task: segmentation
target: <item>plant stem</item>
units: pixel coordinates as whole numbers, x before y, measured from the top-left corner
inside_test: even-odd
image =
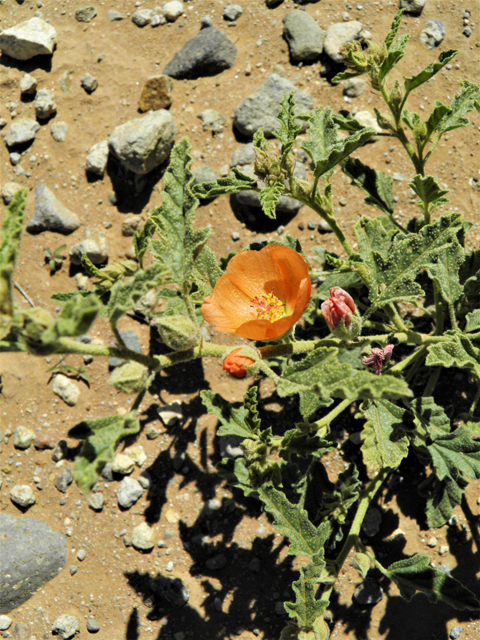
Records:
[[[407,328],[404,323],[396,307],[393,303],[389,303],[385,308],[386,313],[392,321],[395,327],[399,331],[407,331]]]
[[[399,362],[388,369],[388,374],[394,373],[398,373],[402,371],[416,361],[425,354],[427,347],[425,344],[421,348],[414,351],[408,356]]]
[[[373,479],[362,493],[358,506],[356,514],[347,537],[343,546],[334,563],[335,570],[334,577],[337,578],[352,548],[356,543],[359,537],[362,524],[368,509],[372,501],[383,482],[392,469],[385,467],[378,472],[377,476]],[[320,600],[329,602],[334,585],[334,583],[324,591]]]
[[[352,401],[351,399],[344,399],[325,416],[317,421],[310,423],[310,431],[316,431],[329,424],[339,415],[347,408],[351,405]]]
[[[472,416],[473,417],[478,401],[480,398],[480,382],[477,383],[478,386],[477,391],[471,406],[469,412]]]

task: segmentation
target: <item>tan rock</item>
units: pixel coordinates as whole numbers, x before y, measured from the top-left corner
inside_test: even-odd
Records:
[[[150,110],[156,110],[169,108],[172,102],[171,92],[172,94],[173,81],[169,76],[163,75],[159,75],[148,78],[143,88],[139,103],[139,110],[142,112],[146,112]]]

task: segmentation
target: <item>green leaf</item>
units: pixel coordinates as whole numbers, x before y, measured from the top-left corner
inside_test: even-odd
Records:
[[[435,100],[434,104],[434,108],[429,116],[425,121],[426,133],[425,138],[426,142],[436,130],[440,122],[447,114],[451,113],[451,108],[439,101]]]
[[[472,312],[466,315],[466,322],[465,331],[466,333],[475,332],[480,330],[480,309],[476,309]]]
[[[289,539],[288,553],[292,555],[312,557],[321,552],[330,534],[330,526],[328,522],[322,523],[317,527],[309,520],[307,512],[300,506],[289,502],[284,493],[278,490],[270,483],[266,483],[257,489],[260,498],[264,504],[266,510],[275,518],[274,526]]]
[[[156,208],[149,213],[153,218],[148,218],[144,225],[140,229],[135,231],[132,240],[135,251],[135,254],[140,263],[140,264],[143,269],[143,258],[149,246],[150,240],[157,228],[154,219],[160,214],[160,208]]]
[[[452,367],[464,368],[476,377],[480,377],[480,356],[478,351],[467,337],[456,332],[447,331],[444,335],[450,339],[442,343],[433,344],[428,346],[428,354],[426,360],[426,364],[433,367],[438,366],[449,368]]]
[[[302,144],[302,148],[308,153],[314,165],[314,174],[316,178],[328,173],[338,164],[357,149],[362,146],[377,132],[372,128],[363,128],[344,140],[337,140],[337,134],[338,126],[335,121],[331,107],[320,107],[309,117],[310,125],[308,132],[310,140]]]
[[[438,480],[433,472],[418,487],[419,494],[426,498],[426,520],[429,527],[434,528],[441,527],[446,524],[452,515],[454,509],[457,505],[461,504],[464,490],[468,483],[462,476],[458,477],[457,481],[453,481],[448,478],[442,481]]]
[[[351,184],[361,189],[367,194],[363,201],[367,204],[375,207],[388,214],[393,214],[395,206],[393,198],[392,189],[393,180],[392,177],[365,165],[359,160],[355,158],[348,158],[342,165],[342,171],[352,180]]]
[[[24,188],[17,191],[6,211],[1,231],[0,240],[0,339],[7,335],[9,331],[14,308],[13,293],[13,274],[18,256],[19,249],[25,213],[26,199],[28,189]]]
[[[399,29],[401,24],[401,20],[402,16],[405,11],[406,10],[402,9],[397,11],[395,15],[388,33],[384,41],[385,46],[388,51],[391,47],[393,42]]]
[[[417,131],[421,123],[421,119],[419,113],[409,111],[407,108],[404,108],[402,112],[402,120],[413,132]]]
[[[408,454],[409,440],[405,433],[404,425],[406,410],[399,407],[385,400],[377,400],[362,408],[362,413],[367,420],[361,435],[363,441],[362,450],[363,460],[370,475],[384,467],[396,468]]]
[[[98,479],[106,463],[111,461],[115,455],[115,451],[120,441],[127,436],[138,433],[140,429],[139,421],[132,412],[122,416],[109,416],[102,418],[85,420],[70,431],[69,436],[84,440],[80,453],[76,457],[73,472],[74,478],[81,489],[88,491]]]
[[[257,185],[256,180],[244,173],[236,167],[232,167],[231,172],[227,177],[220,178],[215,182],[207,182],[196,185],[193,189],[194,195],[203,200],[226,194],[231,194],[254,189],[257,189]]]
[[[460,84],[462,88],[458,93],[454,95],[451,105],[451,112],[445,115],[440,122],[437,129],[439,133],[444,134],[457,128],[468,126],[469,122],[465,115],[476,108],[475,104],[480,98],[480,87],[476,84],[467,80],[461,80]]]
[[[332,116],[335,124],[342,130],[350,132],[355,132],[363,130],[364,126],[357,121],[353,115],[349,112],[345,110],[341,110],[338,112],[334,112]],[[354,77],[358,74],[354,74],[353,78]]]
[[[134,276],[125,282],[118,280],[112,288],[110,298],[107,307],[108,316],[112,327],[115,327],[120,318],[128,311],[134,308],[139,299],[147,293],[151,289],[161,284],[165,273],[163,264],[155,263],[144,270],[137,271]]]
[[[405,49],[410,36],[408,33],[400,37],[388,46],[388,52],[386,58],[382,63],[379,70],[379,82],[381,83],[385,77],[391,70],[404,56],[406,52]]]
[[[475,611],[480,609],[480,603],[472,592],[447,573],[431,566],[429,556],[416,554],[411,557],[392,564],[388,568],[388,574],[398,587],[403,598],[409,601],[417,591],[426,594],[430,602],[442,601],[459,610],[470,610]]]
[[[436,178],[432,176],[422,176],[418,173],[409,183],[410,187],[420,199],[416,204],[422,207],[424,202],[427,205],[430,212],[435,208],[439,206],[450,202],[445,196],[449,193],[449,189],[441,189]]]
[[[480,441],[475,440],[472,431],[465,426],[460,426],[454,432],[440,436],[431,444],[427,447],[430,454],[437,478],[441,480],[448,478],[455,481],[458,477],[459,472],[472,479],[476,479],[480,478]]]
[[[404,86],[407,94],[417,87],[423,84],[429,80],[447,64],[458,54],[458,50],[450,49],[440,53],[437,62],[432,62],[419,73],[412,76],[406,77],[404,79]]]
[[[87,333],[103,305],[95,294],[91,293],[85,296],[74,296],[64,304],[58,316],[55,321],[42,335],[41,339],[44,344],[53,343],[61,337],[76,337]]]
[[[407,234],[399,233],[394,237],[391,248],[386,258],[376,251],[372,251],[371,255],[367,262],[371,305],[364,317],[368,318],[374,311],[392,302],[405,301],[413,301],[424,294],[423,290],[419,284],[415,281],[420,271],[432,265],[434,259],[442,249],[452,243],[462,226],[462,214],[448,214],[443,216],[431,225],[425,225],[418,234]]]
[[[280,124],[279,128],[272,133],[282,144],[281,154],[283,160],[291,150],[295,142],[297,136],[300,132],[302,128],[302,125],[296,123],[295,107],[295,95],[293,91],[291,91],[283,97],[280,103],[280,110],[277,117]]]
[[[269,218],[276,219],[276,207],[281,196],[284,190],[283,182],[276,182],[270,186],[267,186],[260,191],[259,196],[263,211]]]
[[[334,449],[333,445],[328,441],[321,438],[317,435],[306,433],[295,428],[290,430],[286,431],[282,440],[280,455],[285,458],[293,454],[306,458],[319,458]]]
[[[302,628],[310,629],[319,618],[321,618],[328,605],[328,601],[317,600],[315,596],[318,589],[318,585],[320,581],[326,565],[322,554],[316,554],[312,559],[307,566],[300,568],[300,579],[294,582],[292,586],[296,599],[295,603],[285,602],[285,609],[291,618],[296,618],[298,626]]]
[[[156,224],[159,239],[151,240],[150,249],[155,259],[161,263],[167,268],[172,279],[182,288],[191,282],[194,260],[206,242],[210,233],[209,228],[193,229],[193,222],[198,202],[192,193],[190,187],[193,180],[191,165],[190,144],[186,138],[182,138],[174,147],[171,154],[170,164],[164,178],[162,194],[163,202],[158,214],[149,218]]]
[[[211,295],[218,279],[223,273],[216,260],[214,252],[210,248],[205,246],[194,261],[193,270],[193,279],[198,288],[198,292],[192,295],[192,300],[196,303],[203,304],[203,298]]]
[[[355,232],[358,243],[358,252],[365,263],[368,264],[373,252],[377,253],[386,259],[391,248],[394,236],[398,233],[398,230],[387,229],[379,218],[367,218],[361,217],[355,225]]]
[[[443,408],[435,403],[433,397],[418,397],[411,401],[408,406],[413,415],[415,429],[413,433],[415,447],[422,446],[429,440],[434,440],[439,437],[450,433],[450,420]]]
[[[200,395],[203,403],[210,414],[216,416],[222,425],[217,432],[219,436],[231,435],[246,438],[251,438],[257,435],[260,431],[260,423],[256,406],[256,401],[257,387],[251,387],[245,397],[244,405],[237,409],[233,408],[231,404],[221,396],[208,390],[201,391]]]
[[[368,572],[370,568],[371,564],[370,558],[364,553],[356,552],[352,561],[352,565],[362,578],[365,579]]]
[[[244,458],[238,458],[234,459],[224,458],[217,466],[218,474],[231,486],[241,489],[246,497],[253,496],[257,497],[258,495],[256,489],[252,487],[248,470],[246,466]]]
[[[465,251],[455,236],[451,243],[438,252],[437,256],[432,259],[432,263],[427,270],[429,276],[436,283],[443,298],[448,304],[452,305],[463,295],[463,287],[460,283],[459,276],[459,271],[461,266],[465,259]]]

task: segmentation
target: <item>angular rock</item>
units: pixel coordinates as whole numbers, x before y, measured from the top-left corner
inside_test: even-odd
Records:
[[[438,20],[428,20],[423,31],[420,36],[420,41],[424,44],[428,45],[429,49],[431,49],[440,45],[444,38],[446,33],[445,27],[442,21]]]
[[[224,124],[225,126],[226,121],[225,117],[213,109],[207,109],[196,116],[201,120],[204,131],[211,130],[214,134],[223,132]]]
[[[34,139],[37,132],[40,128],[40,125],[34,119],[22,119],[14,122],[10,125],[7,131],[3,135],[7,146],[10,147],[28,142]]]
[[[88,173],[92,173],[99,176],[103,176],[107,165],[108,157],[108,140],[104,140],[95,144],[88,152],[86,160],[86,170]]]
[[[143,493],[143,489],[138,481],[126,475],[121,482],[117,491],[117,501],[120,506],[125,509],[129,509],[140,498]]]
[[[132,538],[132,544],[136,549],[141,550],[150,550],[155,546],[155,542],[154,531],[146,522],[142,522],[142,523],[133,529]]]
[[[89,94],[93,93],[98,87],[98,80],[94,76],[88,73],[83,77],[81,79],[81,85],[84,90]]]
[[[235,21],[242,15],[243,11],[241,5],[235,4],[227,4],[224,9],[222,15],[224,20],[231,21]]]
[[[14,437],[14,446],[18,449],[28,449],[32,443],[35,437],[35,433],[30,429],[26,427],[20,426],[15,430]]]
[[[173,58],[163,69],[163,73],[177,79],[192,79],[200,77],[216,75],[233,66],[237,52],[236,47],[224,33],[215,27],[202,28],[198,34],[191,39],[175,54]]]
[[[88,503],[90,508],[95,511],[101,511],[103,508],[105,500],[104,494],[100,492],[96,492],[91,494],[88,499]]]
[[[252,138],[257,129],[263,126],[265,136],[271,137],[279,125],[277,118],[280,102],[285,94],[291,91],[295,93],[296,113],[304,113],[313,110],[313,99],[310,93],[298,89],[288,80],[276,74],[271,74],[265,83],[255,90],[253,94],[243,100],[236,108],[234,114],[234,125],[241,133]]]
[[[0,34],[0,50],[5,54],[17,60],[28,60],[38,55],[52,55],[57,39],[57,35],[55,29],[49,24],[40,18],[34,17],[28,20],[8,29],[3,30]]]
[[[360,38],[360,33],[365,26],[359,21],[350,21],[346,22],[336,23],[329,27],[326,33],[324,44],[324,51],[334,62],[338,63],[342,62],[343,58],[340,50],[344,44]]]
[[[172,116],[168,111],[163,109],[153,111],[140,118],[129,121],[115,128],[109,138],[109,149],[118,159],[124,167],[137,174],[146,174],[166,160],[173,145],[176,134],[176,126]]]
[[[144,220],[141,216],[137,215],[131,215],[124,220],[122,224],[122,235],[125,237],[132,237],[137,230],[141,227],[144,222]]]
[[[52,633],[60,635],[63,640],[67,640],[75,635],[80,629],[78,619],[74,616],[65,614],[58,617],[54,622],[52,626]]]
[[[96,265],[102,265],[108,261],[109,253],[109,248],[107,239],[103,233],[90,229],[86,229],[85,234],[85,239],[71,248],[69,253],[72,264],[81,265],[81,258],[84,253],[86,254],[91,262]]]
[[[5,182],[2,187],[1,194],[3,201],[5,205],[9,205],[17,191],[23,187],[15,182]]]
[[[163,75],[158,75],[148,78],[142,90],[139,102],[139,109],[141,112],[154,111],[162,109],[166,109],[172,105],[172,95],[173,81],[169,76]]]
[[[57,122],[53,123],[50,129],[52,137],[55,141],[60,143],[64,141],[68,132],[69,128],[68,124],[64,122]]]
[[[138,353],[142,352],[140,343],[138,338],[134,331],[130,330],[120,330],[119,332],[125,344],[128,348],[137,352]],[[109,357],[108,362],[109,368],[112,369],[120,365],[125,361],[119,358]]]
[[[64,536],[51,530],[45,522],[26,516],[19,518],[0,512],[0,565],[2,569],[2,587],[0,591],[0,613],[5,614],[20,606],[24,602],[30,598],[32,594],[57,575],[66,564],[67,554],[66,540]]]
[[[73,475],[71,469],[68,467],[63,467],[60,473],[56,476],[54,484],[58,491],[63,492],[61,493],[66,493],[68,486],[72,485],[73,479]]]
[[[33,104],[36,114],[37,118],[41,120],[48,118],[56,113],[57,109],[52,92],[47,89],[40,89],[36,94]]]
[[[413,15],[420,15],[424,7],[426,0],[401,0],[400,4],[400,8],[405,9],[406,13]]]
[[[89,22],[95,18],[97,14],[96,8],[93,6],[85,6],[80,8],[76,11],[75,16],[76,20],[80,22]]]
[[[32,489],[27,485],[14,485],[10,491],[10,498],[13,503],[23,508],[27,508],[31,506],[36,503],[35,496]]]
[[[109,10],[107,13],[107,17],[110,22],[119,21],[123,20],[124,18],[123,14],[116,10]]]
[[[233,152],[231,162],[232,167],[236,166],[240,166],[249,164],[253,164],[255,161],[255,150],[254,146],[252,141],[252,143],[248,143],[237,149]]]
[[[172,0],[164,4],[163,8],[163,12],[166,19],[170,22],[174,22],[184,13],[184,8],[183,3],[179,0]]]
[[[36,93],[38,83],[36,79],[29,74],[24,74],[20,80],[19,86],[21,94],[26,95],[31,95]]]
[[[350,97],[357,97],[362,94],[365,89],[367,85],[366,81],[360,77],[355,77],[346,80],[344,85],[343,92],[346,95]]]
[[[135,25],[139,27],[143,27],[149,24],[154,12],[150,9],[139,9],[133,13],[132,17],[132,21]]]
[[[48,230],[64,234],[69,234],[76,230],[80,225],[80,221],[77,215],[65,207],[44,184],[38,184],[35,189],[35,206],[34,215],[29,221],[26,226],[26,230],[30,233],[35,234]]]
[[[63,400],[68,406],[74,406],[77,402],[80,396],[80,388],[72,382],[69,378],[61,374],[57,374],[54,379],[52,387],[53,392]]]
[[[133,445],[124,449],[124,456],[131,458],[138,467],[142,467],[145,463],[147,459],[147,457],[141,445]]]
[[[135,467],[135,463],[133,459],[129,456],[122,454],[117,454],[113,460],[111,464],[112,472],[124,475],[132,473]]]
[[[370,127],[374,129],[380,134],[383,130],[378,124],[376,117],[368,110],[363,110],[365,111],[360,111],[355,114],[354,118],[364,127]],[[374,136],[369,141],[375,141],[378,137]]]
[[[326,33],[318,24],[314,18],[304,11],[294,10],[286,14],[283,19],[284,25],[283,37],[288,42],[290,57],[295,62],[313,61],[319,58],[322,52]]]

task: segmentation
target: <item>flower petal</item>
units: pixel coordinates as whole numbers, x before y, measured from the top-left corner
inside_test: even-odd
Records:
[[[274,289],[274,295],[283,302],[285,302],[285,292],[283,275],[272,254],[275,245],[268,245],[259,251],[248,251],[242,252],[233,257],[228,264],[226,273],[236,287],[250,298],[250,300],[265,293],[269,293]]]
[[[271,254],[275,262],[278,266],[280,270],[285,291],[285,299],[288,311],[291,314],[298,300],[299,289],[303,281],[307,281],[310,289],[308,293],[308,299],[303,308],[305,308],[310,297],[311,287],[308,264],[301,254],[282,245],[269,245],[271,248]]]
[[[215,286],[214,293],[205,299],[201,311],[203,316],[206,321],[215,326],[218,331],[229,333],[234,333],[238,326],[256,317],[254,311],[251,306],[251,300],[243,293],[233,285],[228,275],[226,274],[219,278]]]

